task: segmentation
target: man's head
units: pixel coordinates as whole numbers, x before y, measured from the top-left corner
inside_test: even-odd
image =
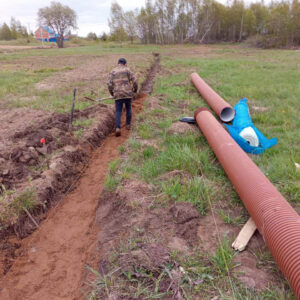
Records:
[[[118,64],[122,65],[126,65],[127,63],[126,59],[125,58],[121,58],[118,60]]]

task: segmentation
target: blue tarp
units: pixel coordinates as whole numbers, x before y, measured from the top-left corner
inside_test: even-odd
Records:
[[[47,38],[43,39],[43,41],[48,42],[56,42],[56,36],[55,38],[51,38],[48,40]],[[69,40],[65,38],[64,41],[68,41]],[[42,39],[38,39],[36,40],[42,41]]]
[[[250,153],[255,154],[259,154],[263,153],[266,149],[271,147],[277,144],[277,138],[267,139],[254,125],[250,116],[249,109],[247,103],[247,99],[243,97],[234,107],[236,114],[232,124],[232,126],[225,124],[230,134],[233,138],[240,146],[244,151]],[[255,131],[255,132],[259,140],[259,146],[257,147],[249,145],[249,144],[244,138],[240,136],[240,132],[244,129],[250,127]]]

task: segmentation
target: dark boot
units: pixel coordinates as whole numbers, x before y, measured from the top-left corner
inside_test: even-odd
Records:
[[[116,128],[115,134],[116,136],[117,137],[121,135],[121,131],[120,128]]]

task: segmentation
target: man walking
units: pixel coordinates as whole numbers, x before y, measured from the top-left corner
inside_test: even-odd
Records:
[[[115,118],[116,136],[121,136],[121,117],[123,106],[125,103],[126,111],[126,126],[127,130],[130,130],[130,126],[132,114],[131,109],[131,105],[133,94],[137,92],[138,88],[138,85],[133,73],[129,69],[127,66],[127,62],[125,58],[120,58],[118,61],[118,66],[112,70],[109,76],[108,87],[110,94],[114,97],[115,101],[116,114]]]

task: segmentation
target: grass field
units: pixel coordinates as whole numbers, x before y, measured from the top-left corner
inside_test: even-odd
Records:
[[[156,78],[153,92],[146,102],[144,111],[136,116],[135,127],[126,145],[120,148],[121,158],[111,164],[111,170],[106,179],[106,188],[111,191],[122,188],[122,183],[127,180],[140,180],[153,185],[154,207],[167,207],[174,202],[191,202],[203,217],[211,215],[211,209],[227,224],[240,229],[247,219],[247,212],[201,132],[188,131],[183,134],[170,134],[170,126],[183,116],[193,116],[194,109],[207,105],[197,92],[190,81],[190,74],[195,71],[216,91],[233,106],[243,97],[247,97],[253,123],[268,138],[278,137],[278,144],[261,155],[251,157],[263,172],[295,208],[299,213],[300,209],[300,171],[296,169],[295,163],[300,163],[300,107],[299,103],[300,87],[300,52],[288,50],[261,50],[246,48],[238,45],[186,46],[164,46],[118,45],[104,44],[62,49],[35,49],[0,53],[0,108],[12,109],[22,107],[50,111],[64,112],[69,110],[72,98],[72,89],[76,83],[79,88],[79,98],[91,94],[92,89],[99,97],[107,95],[104,77],[96,77],[101,82],[93,81],[91,76],[83,79],[79,76],[63,85],[58,84],[47,90],[41,90],[36,87],[39,82],[52,78],[67,79],[68,75],[85,64],[78,61],[89,61],[90,57],[105,61],[104,74],[110,69],[118,56],[132,58],[135,70],[140,76],[140,83],[143,79],[142,70],[153,52],[159,52],[161,56],[161,69]],[[288,285],[283,278],[267,249],[263,249],[255,253],[258,268],[267,270],[274,280],[267,285],[264,290],[249,288],[239,278],[236,269],[235,254],[230,247],[232,236],[227,235],[217,249],[206,251],[202,248],[195,248],[189,256],[181,256],[176,253],[172,254],[173,261],[184,268],[186,274],[179,284],[184,298],[217,299],[294,299]],[[123,296],[140,297],[144,299],[159,299],[166,295],[159,294],[158,289],[151,291],[143,280],[133,279],[128,273],[124,280],[113,276],[98,277],[92,299],[97,296],[97,289],[117,290],[124,292]],[[159,276],[151,278],[156,286],[167,274],[162,272]],[[197,281],[200,277],[202,281],[191,288],[189,280]],[[88,102],[80,102],[79,109],[92,105]],[[113,266],[118,268],[118,262],[112,258]],[[133,60],[138,54],[141,59]],[[66,77],[58,77],[64,73]],[[127,290],[128,284],[132,289]]]
[[[266,51],[226,46],[211,46],[197,52],[197,48],[187,49],[186,53],[181,49],[178,54],[173,50],[162,54],[162,70],[158,76],[152,96],[149,100],[148,107],[138,118],[135,131],[128,144],[128,157],[122,161],[118,160],[119,170],[108,177],[107,184],[109,189],[117,188],[124,178],[141,179],[154,185],[157,192],[156,205],[165,206],[170,201],[191,202],[196,206],[201,215],[210,214],[209,198],[212,202],[214,211],[227,223],[239,227],[247,220],[247,213],[244,209],[238,216],[235,211],[243,205],[206,141],[205,137],[198,133],[187,133],[183,135],[170,135],[169,126],[183,116],[191,116],[197,107],[208,105],[199,96],[189,79],[190,74],[196,71],[225,99],[234,106],[243,96],[247,98],[254,124],[269,138],[278,137],[278,144],[261,155],[251,157],[264,173],[294,207],[299,211],[300,203],[300,172],[295,168],[295,163],[300,161],[299,140],[300,136],[298,116],[300,112],[298,95],[300,94],[300,54],[296,51]],[[248,289],[241,285],[234,274],[233,252],[228,245],[233,241],[224,238],[225,259],[221,254],[220,247],[214,254],[202,252],[201,258],[194,260],[190,257],[187,261],[181,262],[185,269],[202,268],[215,280],[207,280],[208,284],[186,293],[189,300],[200,294],[202,299],[209,299],[214,295],[213,291],[219,290],[220,299],[292,299],[292,293],[279,275],[277,284],[270,283],[269,288],[261,292]],[[277,268],[267,250],[263,249],[263,254],[258,261],[258,266],[272,269],[274,274],[278,273]],[[187,179],[183,183],[179,175],[162,180],[162,175],[179,169]],[[233,281],[228,281],[227,264]],[[199,260],[208,262],[199,265]],[[183,284],[187,290],[188,285]],[[157,105],[152,105],[153,100]]]
[[[70,108],[69,104],[72,98],[72,91],[74,87],[78,87],[78,97],[89,96],[90,90],[94,90],[98,97],[107,96],[106,84],[109,71],[116,63],[119,54],[134,56],[133,54],[139,54],[138,61],[131,59],[131,65],[136,73],[145,67],[149,59],[149,55],[145,55],[157,50],[158,48],[154,46],[147,47],[126,45],[121,48],[114,44],[107,43],[78,47],[73,47],[61,49],[54,48],[48,49],[40,49],[10,50],[2,53],[0,52],[0,108],[30,107],[31,108],[52,111],[64,112]],[[45,89],[37,89],[36,84],[49,77],[49,82],[55,82],[55,85]],[[76,73],[77,66],[82,66],[81,70],[69,79],[69,73]],[[78,102],[78,108],[81,109],[87,107],[87,103]],[[97,70],[95,68],[95,60],[101,61],[101,64]],[[65,73],[64,79],[55,75]],[[93,73],[89,74],[91,66]],[[143,78],[139,76],[141,82]]]

